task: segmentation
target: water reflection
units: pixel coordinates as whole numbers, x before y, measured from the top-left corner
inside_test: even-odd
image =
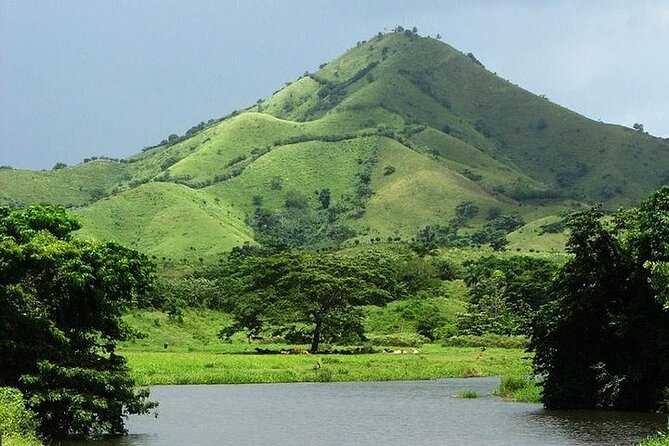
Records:
[[[497,378],[429,380],[428,381],[357,383],[194,386],[163,386],[154,388],[152,396],[161,402],[159,419],[148,417],[132,417],[128,424],[131,436],[114,440],[69,444],[109,446],[226,445],[357,445],[420,446],[445,445],[501,445],[510,446],[541,445],[627,445],[663,427],[667,420],[660,416],[587,411],[569,412],[544,411],[540,405],[511,403],[489,396],[499,383]],[[467,389],[475,390],[481,397],[474,399],[452,398],[458,392]]]
[[[667,425],[667,415],[649,413],[602,411],[583,410],[567,411],[543,410],[529,415],[539,424],[543,425],[547,429],[552,429],[573,441],[577,441],[581,444],[598,445],[622,445],[634,443],[647,435],[665,429]]]

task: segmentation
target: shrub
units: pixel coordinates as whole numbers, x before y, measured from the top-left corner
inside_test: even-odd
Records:
[[[459,398],[470,399],[478,398],[478,393],[474,390],[470,389],[466,389],[466,390],[459,391],[455,396]]]
[[[528,344],[528,339],[524,336],[509,336],[489,334],[486,334],[481,336],[467,335],[453,336],[444,340],[443,345],[446,346],[460,347],[489,348],[525,348]]]
[[[14,444],[13,439],[20,438],[24,441],[19,444],[30,445],[36,445],[40,444],[36,437],[35,432],[37,428],[37,421],[34,413],[26,408],[25,402],[21,393],[16,389],[8,387],[2,387],[0,390],[0,435],[4,436],[8,444]]]
[[[368,344],[375,346],[413,347],[419,347],[426,343],[430,343],[429,339],[421,335],[413,333],[409,333],[405,334],[396,334],[388,335],[368,336]]]
[[[527,376],[512,375],[502,377],[499,388],[495,392],[495,394],[503,398],[508,398],[519,402],[536,403],[541,401],[541,387],[533,380]]]

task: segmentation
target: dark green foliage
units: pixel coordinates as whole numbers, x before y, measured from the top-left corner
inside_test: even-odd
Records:
[[[504,258],[491,256],[465,263],[465,281],[470,288],[470,299],[466,312],[458,319],[458,328],[463,335],[480,335],[488,333],[508,335],[529,334],[530,328],[530,321],[540,306],[547,302],[550,284],[557,266],[546,260],[523,256]]]
[[[167,158],[161,163],[160,169],[161,167],[161,170],[166,170],[173,165],[179,161],[179,157],[172,156]]]
[[[101,188],[94,188],[90,190],[90,195],[92,200],[95,201],[99,200],[105,197],[108,194]]]
[[[430,225],[426,226],[418,232],[411,247],[414,251],[420,255],[425,255],[429,253],[433,250],[440,247],[460,247],[469,246],[471,241],[469,237],[459,235],[458,232],[467,220],[463,217],[457,216],[445,225],[440,224]],[[478,212],[478,207],[473,203],[474,212]]]
[[[522,217],[516,212],[508,214],[500,215],[490,221],[490,222],[486,224],[486,227],[496,231],[500,231],[506,233],[512,232],[516,229],[522,227],[525,223]]]
[[[469,52],[468,54],[467,52],[467,57],[468,57],[475,63],[483,68],[485,68],[483,64],[475,57],[473,53]]]
[[[169,316],[178,319],[182,317],[184,308],[199,308],[222,309],[223,305],[223,299],[222,292],[216,282],[207,278],[197,277],[187,277],[183,278],[162,278],[157,280],[155,284],[143,306],[165,310]]]
[[[540,234],[548,233],[552,234],[564,232],[567,226],[568,219],[564,218],[555,222],[546,224],[540,226]]]
[[[284,209],[270,210],[262,206],[262,201],[254,201],[255,210],[250,223],[255,230],[257,240],[264,246],[274,251],[280,251],[295,248],[301,248],[319,246],[337,246],[346,240],[356,236],[356,232],[348,226],[336,223],[340,216],[350,210],[342,201],[332,206],[327,193],[320,192],[319,197],[324,200],[320,203],[321,209],[315,211],[311,209],[306,198],[297,191],[289,191],[286,196]],[[325,209],[321,207],[325,204],[329,206]]]
[[[370,256],[366,258],[331,254],[284,253],[267,256],[233,256],[221,272],[223,287],[237,292],[230,305],[234,318],[234,325],[223,332],[226,336],[243,329],[251,335],[259,334],[267,325],[287,326],[298,323],[310,325],[311,351],[316,353],[321,342],[336,342],[349,341],[353,338],[361,339],[363,335],[362,316],[357,307],[369,304],[381,304],[391,299],[396,287],[392,280],[393,274],[388,274],[388,266],[383,259]]]
[[[67,164],[62,162],[57,162],[53,167],[52,169],[53,171],[63,169],[67,167]]]
[[[243,154],[232,159],[226,163],[226,167],[230,167],[243,161],[247,159],[247,156]]]
[[[122,313],[141,298],[150,285],[153,266],[146,256],[113,243],[95,243],[78,241],[70,238],[70,232],[80,227],[78,223],[61,208],[34,206],[22,211],[12,211],[0,207],[0,360],[0,386],[16,386],[26,395],[29,407],[37,413],[41,431],[52,437],[99,435],[104,433],[122,434],[124,415],[149,411],[155,404],[147,400],[148,390],[135,392],[124,358],[115,353],[117,341],[130,339],[136,335],[121,320]]]
[[[438,330],[446,325],[447,321],[446,317],[439,311],[439,307],[432,303],[423,303],[417,310],[415,314],[416,324],[416,332],[421,335],[432,341],[438,337]]]
[[[331,197],[331,193],[329,188],[325,188],[317,192],[317,195],[319,203],[320,203],[321,209],[328,209],[330,205]]]
[[[502,210],[498,207],[497,206],[493,206],[488,209],[487,218],[486,216],[487,220],[493,220],[497,218],[502,214]]]
[[[284,204],[286,208],[294,210],[306,210],[308,207],[308,202],[306,197],[299,192],[295,190],[291,190],[287,192]]]
[[[476,173],[470,169],[463,169],[460,173],[467,178],[471,180],[476,182],[480,181],[482,178],[481,174]]]
[[[617,214],[616,226],[607,226],[601,221],[602,214],[595,209],[575,214],[569,224],[571,232],[567,247],[573,258],[563,267],[551,290],[552,300],[542,311],[535,324],[531,346],[535,351],[535,371],[544,376],[544,403],[551,408],[583,408],[598,407],[641,410],[665,408],[669,377],[669,317],[666,307],[667,284],[663,270],[669,258],[669,188],[665,187],[654,194],[635,209]]]
[[[281,178],[279,177],[273,177],[270,181],[270,186],[271,190],[281,190],[282,188],[283,182]]]
[[[489,348],[502,348],[521,349],[527,347],[528,341],[526,336],[519,335],[513,336],[492,334],[488,333],[480,336],[470,335],[462,335],[452,336],[444,340],[443,345],[446,346],[460,347]]]
[[[465,220],[470,219],[474,217],[479,213],[479,207],[474,202],[470,201],[460,202],[456,207],[456,212],[457,216]]]
[[[559,187],[564,188],[569,188],[574,186],[578,181],[580,179],[587,175],[590,169],[586,164],[580,163],[573,168],[569,168],[557,173],[556,178],[556,182]]]
[[[429,259],[429,263],[434,269],[436,275],[439,279],[444,280],[453,280],[457,279],[461,277],[463,273],[460,265],[449,259],[444,257],[434,257]]]
[[[509,243],[506,237],[507,234],[524,225],[524,221],[518,213],[510,213],[512,214],[499,215],[485,224],[483,228],[470,236],[472,243],[479,245],[488,244],[496,251],[504,250],[507,244]]]

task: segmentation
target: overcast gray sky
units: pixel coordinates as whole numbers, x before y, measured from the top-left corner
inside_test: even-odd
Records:
[[[444,41],[465,52],[473,52],[488,69],[522,87],[594,119],[631,126],[638,121],[653,135],[669,138],[669,2],[660,0],[634,1],[545,1],[315,0],[237,1],[125,0],[103,1],[77,0],[1,0],[0,5],[0,165],[37,169],[50,168],[58,161],[74,164],[91,155],[127,156],[174,133],[183,134],[190,126],[252,104],[307,71],[312,71],[362,40],[398,25],[417,27],[421,35],[440,33]]]

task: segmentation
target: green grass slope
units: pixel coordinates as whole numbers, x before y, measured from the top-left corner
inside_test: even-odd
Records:
[[[318,212],[317,192],[327,188],[339,213],[335,221],[355,230],[358,237],[411,237],[424,225],[448,222],[460,202],[473,201],[481,210],[464,231],[483,226],[489,209],[521,214],[527,225],[509,236],[511,250],[556,250],[563,246],[564,234],[544,232],[540,227],[568,210],[602,200],[607,208],[633,204],[669,179],[669,141],[626,128],[593,121],[524,90],[486,70],[473,56],[468,56],[439,41],[406,32],[392,32],[361,43],[313,74],[307,74],[243,111],[192,128],[188,134],[146,149],[125,160],[96,160],[49,172],[0,169],[0,203],[21,207],[33,203],[53,203],[75,208],[84,223],[80,236],[112,239],[147,252],[174,266],[209,261],[228,248],[254,239],[248,220],[258,203],[273,211],[285,210],[287,197],[303,197],[312,212]],[[335,223],[325,220],[322,230]]]
[[[102,200],[76,211],[83,224],[78,236],[88,239],[112,239],[156,257],[164,267],[188,268],[195,261],[215,262],[221,254],[233,247],[253,240],[252,235],[244,223],[244,214],[237,210],[234,205],[211,196],[205,192],[191,189],[185,186],[167,183],[149,183]]]
[[[130,178],[126,165],[116,162],[103,160],[84,163],[78,165],[52,171],[35,171],[12,169],[0,169],[0,203],[21,207],[33,204],[57,203],[69,207],[87,205],[110,193],[118,185]]]

